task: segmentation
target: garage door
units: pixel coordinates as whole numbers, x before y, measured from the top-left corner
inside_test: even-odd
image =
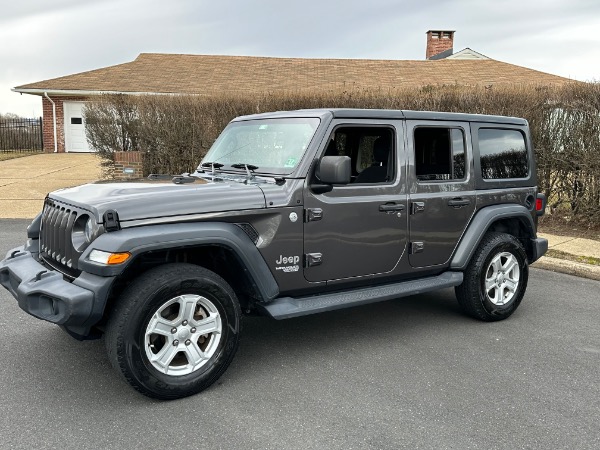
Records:
[[[65,151],[70,152],[93,152],[93,149],[90,148],[85,135],[85,122],[82,113],[84,102],[64,102],[63,104],[65,120]]]

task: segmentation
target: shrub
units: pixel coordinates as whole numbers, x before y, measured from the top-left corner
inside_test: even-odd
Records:
[[[522,85],[484,87],[448,86],[426,86],[420,89],[349,89],[342,91],[316,92],[305,91],[246,95],[236,94],[216,96],[150,95],[140,96],[108,95],[89,103],[84,110],[89,144],[110,162],[113,151],[141,150],[145,152],[144,173],[166,173],[175,174],[193,171],[225,125],[236,116],[269,111],[324,107],[406,109],[505,115],[526,118],[529,122],[538,164],[539,189],[547,195],[551,210],[568,218],[596,225],[600,219],[600,83],[572,83],[561,87]]]

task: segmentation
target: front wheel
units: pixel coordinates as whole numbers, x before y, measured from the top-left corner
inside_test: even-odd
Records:
[[[208,387],[218,379],[229,365],[238,347],[241,318],[241,310],[235,294],[231,288],[220,276],[204,268],[189,264],[170,264],[153,268],[132,282],[117,301],[108,321],[105,339],[110,362],[134,388],[148,396],[161,399],[175,399],[195,394]]]
[[[483,238],[465,271],[463,283],[455,288],[456,296],[461,307],[465,313],[475,318],[486,321],[497,321],[509,317],[518,307],[524,295],[528,280],[528,265],[525,251],[520,241],[513,236],[505,233],[489,232]]]

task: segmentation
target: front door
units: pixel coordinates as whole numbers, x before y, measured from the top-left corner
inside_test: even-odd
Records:
[[[65,123],[65,151],[70,152],[93,152],[87,141],[85,131],[85,121],[82,112],[85,102],[65,102],[63,103]]]
[[[329,137],[323,144],[321,156],[347,155],[352,160],[352,182],[347,185],[334,186],[329,193],[317,193],[310,189],[310,183],[318,180],[318,175],[314,174],[305,191],[305,224],[304,228],[305,278],[313,282],[388,273],[393,270],[405,251],[407,234],[407,200],[404,170],[405,164],[401,121],[390,121],[382,126],[381,120],[372,125],[344,120],[335,122],[331,125]]]
[[[411,161],[409,170],[410,198],[409,205],[410,209],[409,224],[410,232],[409,261],[412,267],[434,266],[447,264],[461,236],[475,211],[475,197],[471,141],[469,124],[462,122],[444,122],[443,126],[438,122],[416,121],[407,121],[407,152]]]

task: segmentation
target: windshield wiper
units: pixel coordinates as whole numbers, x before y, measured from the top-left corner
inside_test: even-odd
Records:
[[[205,162],[201,164],[201,167],[210,167],[211,169],[211,173],[214,174],[215,172],[215,168],[218,169],[222,167],[223,167],[224,164],[216,162]]]
[[[248,179],[246,181],[250,180],[254,178],[254,175],[250,172],[259,168],[260,167],[254,165],[242,163],[235,163],[237,164],[232,164],[231,167],[241,169],[245,169],[247,174]]]
[[[237,164],[232,164],[231,167],[238,168],[244,168],[247,170],[253,171],[259,168],[260,167],[251,164],[239,163],[235,163]]]

